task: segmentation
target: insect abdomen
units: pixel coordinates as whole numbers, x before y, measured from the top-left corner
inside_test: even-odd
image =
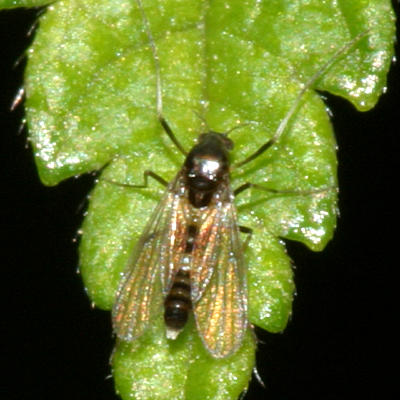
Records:
[[[164,305],[165,309],[164,316],[165,323],[167,327],[167,337],[171,339],[175,339],[186,323],[190,312],[192,308],[191,296],[190,275],[189,271],[181,268],[176,275],[172,286],[169,293],[166,298]]]
[[[167,338],[172,339],[176,338],[187,322],[189,314],[192,309],[191,292],[190,267],[190,256],[193,250],[194,242],[198,230],[195,224],[188,225],[186,243],[184,251],[184,255],[182,261],[182,265],[175,276],[173,283],[164,303],[164,318],[167,329]]]

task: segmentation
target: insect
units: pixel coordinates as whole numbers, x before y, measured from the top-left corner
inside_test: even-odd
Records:
[[[200,136],[198,142],[187,155],[184,165],[167,189],[138,243],[132,263],[122,279],[113,313],[115,331],[120,338],[130,340],[140,335],[151,319],[151,312],[156,306],[157,296],[154,296],[155,279],[161,278],[165,312],[166,336],[174,340],[187,322],[189,312],[193,310],[198,330],[207,349],[216,357],[223,357],[233,352],[240,345],[247,326],[247,305],[245,268],[242,253],[242,246],[233,199],[234,195],[229,182],[228,150],[233,146],[231,140],[221,133],[209,132]]]
[[[139,0],[137,0],[145,25],[156,68],[157,112],[160,123],[167,135],[185,157],[184,164],[170,184],[152,171],[145,171],[143,185],[132,186],[138,188],[147,187],[149,176],[166,186],[166,190],[138,242],[120,282],[112,314],[114,331],[119,339],[131,341],[139,337],[147,328],[156,314],[163,305],[167,339],[175,339],[184,328],[190,314],[193,313],[197,330],[205,347],[214,358],[222,358],[231,355],[240,347],[249,324],[247,314],[246,264],[243,255],[244,244],[241,239],[241,232],[251,235],[251,229],[238,226],[234,197],[250,188],[271,191],[267,188],[248,182],[235,189],[231,189],[229,153],[234,145],[228,134],[210,130],[200,135],[196,144],[188,153],[180,143],[162,114],[161,76],[158,54],[150,29],[149,23]],[[337,52],[306,84],[273,136],[252,154],[234,166],[244,166],[263,154],[278,140],[299,105],[303,95],[341,53],[347,51],[365,32]],[[158,288],[161,282],[161,297]]]

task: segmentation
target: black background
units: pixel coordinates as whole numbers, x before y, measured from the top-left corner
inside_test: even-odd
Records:
[[[364,399],[380,399],[391,384],[390,372],[397,360],[394,354],[397,310],[397,257],[398,171],[397,164],[400,105],[400,67],[393,63],[388,80],[388,90],[374,110],[361,114],[343,100],[329,96],[327,102],[334,115],[333,119],[339,147],[340,208],[341,213],[335,237],[323,253],[313,253],[300,244],[288,243],[289,253],[296,263],[295,276],[298,294],[295,299],[293,317],[285,333],[273,335],[257,332],[265,344],[260,344],[257,355],[259,371],[266,385],[264,390],[253,380],[246,398],[293,399],[306,396],[310,400],[350,399],[358,395]],[[69,180],[51,188],[45,187],[40,183],[26,137],[26,131],[17,132],[24,114],[21,107],[9,113],[9,106],[22,82],[24,62],[16,67],[12,66],[31,40],[25,36],[34,21],[36,13],[30,9],[0,12],[0,85],[1,171],[2,281],[4,285],[2,343],[6,354],[2,359],[8,374],[1,373],[6,380],[4,399],[116,399],[108,363],[112,342],[109,313],[92,309],[77,271],[77,245],[73,240],[82,220],[82,206],[95,178],[89,175]]]

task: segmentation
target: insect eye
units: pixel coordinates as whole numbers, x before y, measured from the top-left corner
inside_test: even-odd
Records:
[[[203,133],[198,136],[197,141],[198,143],[202,142],[207,135],[206,133]]]
[[[234,148],[234,144],[232,140],[226,136],[223,138],[225,149],[226,147],[226,150],[230,151]]]

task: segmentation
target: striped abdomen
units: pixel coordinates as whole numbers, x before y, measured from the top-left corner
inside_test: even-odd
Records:
[[[171,288],[165,300],[164,305],[165,309],[164,316],[165,323],[167,327],[167,337],[171,339],[175,339],[185,325],[188,319],[190,311],[192,310],[190,272],[190,255],[193,249],[193,245],[197,230],[196,225],[189,225],[188,229],[188,233],[185,250],[182,262],[182,266],[176,274]]]
[[[167,337],[174,340],[185,325],[188,319],[189,314],[192,308],[191,297],[190,272],[181,268],[176,275],[170,291],[166,298],[164,303],[165,309],[164,318],[167,328]]]

